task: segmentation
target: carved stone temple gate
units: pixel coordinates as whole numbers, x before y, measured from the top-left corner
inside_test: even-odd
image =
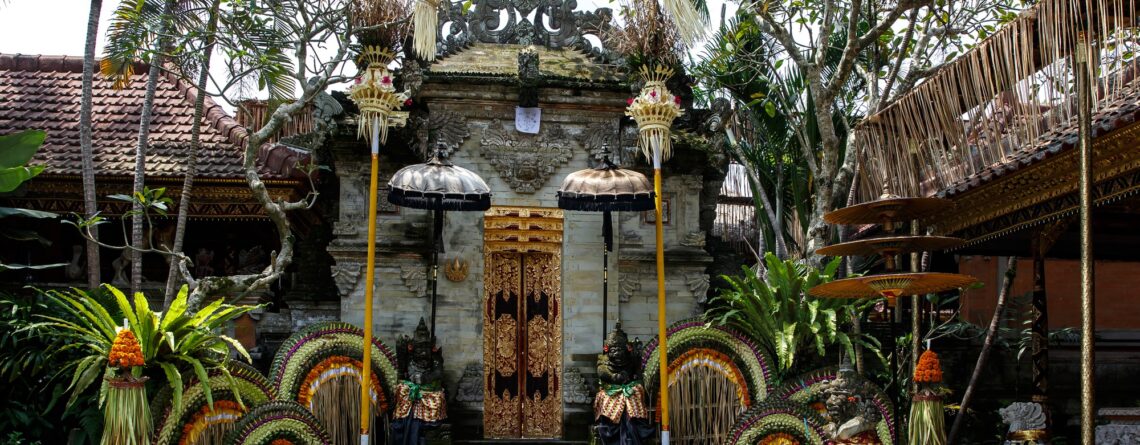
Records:
[[[563,222],[561,209],[513,207],[493,207],[485,215],[484,250],[485,261],[483,333],[484,341],[484,429],[486,438],[555,438],[562,436],[563,424],[562,389],[562,304],[561,285]]]
[[[604,327],[620,321],[631,338],[652,339],[657,331],[655,227],[651,212],[620,212],[613,217],[614,246],[604,265],[601,213],[558,210],[557,190],[567,174],[598,166],[603,156],[626,168],[651,173],[637,146],[637,125],[624,115],[630,93],[629,75],[606,48],[604,31],[614,14],[608,9],[577,11],[575,0],[473,0],[469,5],[453,0],[441,5],[439,51],[434,61],[408,57],[396,74],[397,83],[411,91],[406,127],[393,129],[380,154],[381,185],[402,168],[442,151],[450,162],[480,175],[492,190],[492,208],[487,212],[446,212],[437,303],[437,342],[444,360],[443,383],[448,393],[449,428],[455,441],[556,438],[578,442],[585,440],[594,419],[592,405]],[[667,309],[670,322],[694,316],[707,295],[711,257],[705,247],[705,235],[712,227],[726,161],[710,141],[722,132],[729,108],[716,111],[688,110],[679,128],[694,136],[676,140],[675,155],[663,171]],[[336,179],[326,175],[328,192],[338,196],[328,250],[340,300],[338,313],[321,316],[360,325],[364,320],[369,168],[368,144],[356,138],[355,106],[334,94],[320,110],[335,130],[325,142]],[[382,186],[377,225],[373,326],[375,335],[389,345],[412,333],[421,317],[430,317],[431,212],[389,205]],[[290,301],[295,315],[310,303]],[[609,289],[602,288],[603,271],[608,267]],[[289,331],[305,326],[297,321]]]

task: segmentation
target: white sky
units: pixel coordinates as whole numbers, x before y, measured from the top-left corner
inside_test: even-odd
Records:
[[[82,0],[0,0],[0,53],[10,53],[82,56],[90,3]],[[101,55],[108,19],[120,1],[114,0],[104,0],[100,17],[101,22],[96,53]],[[618,8],[617,4],[608,0],[583,0],[578,3],[578,11],[602,7]],[[711,29],[718,25],[721,6],[725,0],[709,0],[710,16],[714,23]],[[730,1],[728,14],[730,18],[737,6]]]
[[[90,2],[81,0],[0,0],[0,53],[82,56],[86,37],[86,29],[90,8]],[[109,19],[120,0],[103,0],[96,52],[97,57],[101,55]],[[585,10],[607,7],[616,10],[620,7],[616,0],[580,0],[577,10]],[[721,5],[725,4],[726,0],[708,0],[710,16],[713,22],[708,29],[715,29],[719,24]],[[735,14],[736,4],[729,0],[726,18]],[[330,89],[343,89],[345,85],[332,85]],[[232,107],[223,102],[222,106],[232,113]],[[695,50],[703,49],[704,43],[694,45]],[[214,69],[215,75],[221,75],[220,69]],[[350,74],[353,69],[350,63],[347,69]]]

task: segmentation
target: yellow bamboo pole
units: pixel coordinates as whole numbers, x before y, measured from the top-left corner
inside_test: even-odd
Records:
[[[370,412],[371,346],[373,335],[373,307],[375,268],[376,219],[378,194],[378,181],[379,121],[373,121],[371,144],[371,158],[369,204],[367,234],[367,251],[365,289],[365,302],[363,352],[361,388],[360,445],[370,445]]]
[[[658,343],[659,359],[659,375],[661,422],[661,445],[669,445],[669,409],[667,337],[665,282],[663,235],[663,215],[660,159],[661,155],[659,150],[654,151],[654,188],[655,192],[656,252],[658,316],[659,339]]]

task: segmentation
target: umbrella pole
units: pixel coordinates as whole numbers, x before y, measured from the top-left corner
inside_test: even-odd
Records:
[[[431,280],[432,284],[431,307],[431,337],[434,341],[435,337],[436,321],[437,295],[438,283],[438,256],[442,245],[441,241],[442,233],[443,219],[442,198],[437,198],[437,205],[434,214],[434,231],[432,251],[432,261]]]
[[[379,144],[379,121],[374,121],[372,127],[371,140],[371,158],[369,204],[367,234],[367,252],[365,286],[365,301],[362,373],[361,390],[360,445],[370,445],[369,431],[371,424],[370,412],[371,366],[371,346],[373,335],[373,306],[375,271],[375,258],[376,220],[378,193],[378,176],[379,162],[378,158]]]
[[[612,216],[610,210],[605,210],[603,214],[603,240],[604,244],[603,249],[603,331],[602,329],[603,341],[607,332],[608,310],[608,255],[612,247]]]
[[[661,445],[669,445],[669,418],[667,336],[665,282],[663,234],[662,198],[661,159],[660,150],[654,150],[654,174],[656,238],[656,256],[658,311],[658,327],[659,331],[658,346],[660,363],[659,368],[660,375],[658,380],[661,392],[660,396],[661,424]]]

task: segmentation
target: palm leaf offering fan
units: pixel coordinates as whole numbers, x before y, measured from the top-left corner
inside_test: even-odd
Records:
[[[274,392],[268,379],[253,367],[239,362],[233,361],[226,364],[226,370],[217,369],[210,372],[206,382],[195,379],[189,382],[182,391],[180,400],[176,403],[174,391],[169,387],[165,387],[152,403],[156,415],[155,428],[156,445],[180,445],[185,444],[222,445],[225,435],[234,429],[237,422],[252,408],[271,400]],[[211,388],[211,397],[206,396],[206,385]]]
[[[325,322],[311,325],[295,333],[281,345],[270,368],[270,380],[277,388],[276,399],[295,402],[313,414],[322,428],[335,439],[336,443],[359,443],[360,406],[362,386],[363,330],[343,322]],[[388,409],[397,380],[394,354],[377,339],[372,339],[370,356],[372,377],[369,381],[370,422],[376,422],[376,416],[385,413]]]
[[[226,437],[224,443],[235,445],[328,445],[350,443],[348,442],[334,442],[316,417],[300,404],[290,401],[272,401],[256,407],[238,421],[233,430]]]

